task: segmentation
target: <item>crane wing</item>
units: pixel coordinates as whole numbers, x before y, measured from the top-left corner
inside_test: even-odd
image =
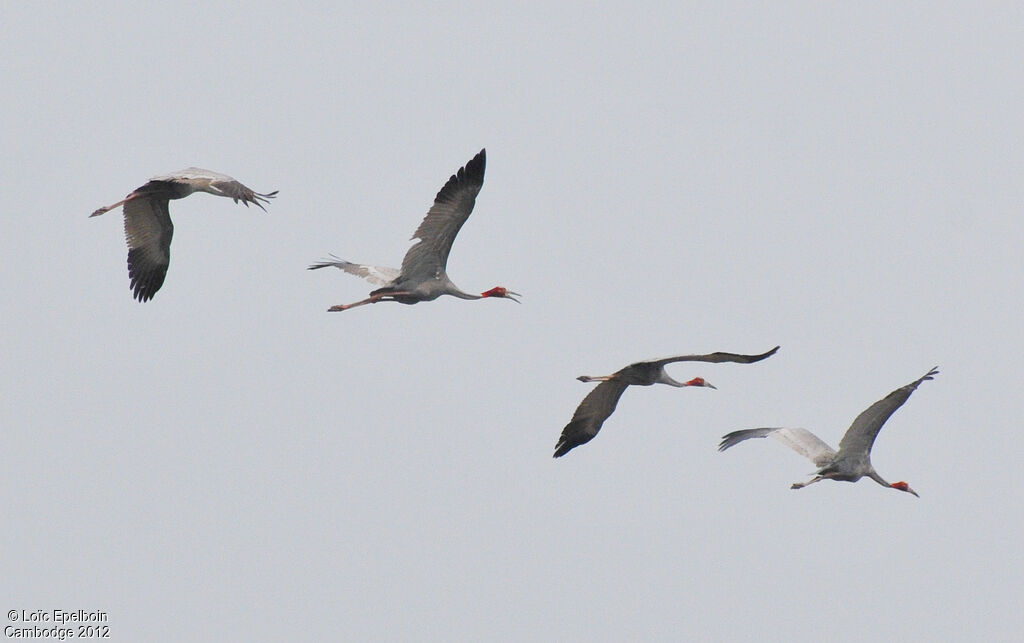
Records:
[[[169,249],[173,233],[173,225],[169,215],[168,198],[159,194],[153,194],[132,199],[124,204],[124,223],[126,239],[129,251],[127,260],[131,286],[134,298],[141,302],[149,301],[163,284],[169,263]]]
[[[233,181],[234,179],[227,175],[201,168],[185,168],[185,169],[158,175],[150,179],[152,181],[180,181],[184,182],[199,181]]]
[[[219,179],[211,181],[209,185],[212,194],[215,192],[222,196],[229,197],[236,203],[242,202],[247,208],[251,202],[262,210],[267,211],[262,203],[269,203],[269,199],[275,198],[278,192],[276,190],[270,193],[263,194],[255,192],[251,189],[236,180],[227,177],[228,181]]]
[[[472,212],[476,197],[483,185],[486,159],[485,150],[481,151],[448,180],[436,196],[432,206],[412,237],[420,240],[407,251],[400,270],[403,278],[433,279],[444,272],[451,247],[459,231]]]
[[[694,361],[714,363],[730,362],[739,363],[752,363],[760,361],[773,355],[781,348],[778,346],[767,352],[757,355],[749,355],[724,352],[717,352],[709,354],[699,355],[685,355],[661,359],[653,362],[659,366],[663,366],[670,363],[686,361]]]
[[[600,430],[604,422],[614,411],[621,396],[629,385],[619,380],[608,380],[601,383],[586,396],[577,408],[570,422],[565,426],[557,443],[553,457],[561,457],[572,449],[593,439]]]
[[[191,167],[178,171],[153,177],[150,181],[182,183],[190,185],[196,190],[230,198],[236,203],[241,202],[247,207],[251,202],[266,211],[263,205],[270,199],[276,197],[278,191],[264,194],[257,193],[232,177],[217,172],[195,167]]]
[[[934,367],[922,377],[892,392],[881,400],[877,401],[860,414],[855,419],[839,444],[839,453],[844,456],[868,456],[879,431],[892,414],[905,403],[922,382],[933,379],[938,373],[938,367]]]
[[[233,177],[220,173],[197,167],[190,167],[184,169],[153,177],[149,180],[154,181],[172,182],[176,181],[183,182],[210,182],[217,181],[228,182],[235,181]]]
[[[822,467],[830,463],[836,455],[836,451],[810,431],[800,428],[756,428],[735,431],[724,435],[719,446],[719,451],[723,451],[747,439],[771,436],[810,460],[817,466]]]
[[[388,286],[399,276],[400,271],[394,268],[356,264],[334,257],[334,261],[325,260],[311,265],[308,269],[312,270],[327,267],[336,267],[348,273],[365,279],[373,284],[381,286]]]

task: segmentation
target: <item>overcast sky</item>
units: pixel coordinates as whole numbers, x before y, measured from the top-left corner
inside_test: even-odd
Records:
[[[0,609],[103,610],[113,640],[732,641],[1009,640],[1022,632],[1024,479],[1020,463],[1024,172],[1024,11],[1010,3],[689,3],[679,7],[562,3],[375,8],[364,3],[293,6],[287,3],[65,4],[10,2],[4,8],[0,111],[3,295],[0,481]],[[488,154],[485,184],[450,256],[451,279],[472,293],[500,284],[523,294],[523,301],[441,299],[413,306],[383,304],[330,314],[328,306],[361,300],[373,286],[340,272],[305,270],[331,252],[355,262],[397,266],[439,187],[483,146]],[[150,303],[131,300],[120,210],[87,218],[157,174],[194,165],[230,174],[258,191],[281,190],[267,214],[201,193],[170,205],[176,228],[166,283]],[[754,426],[804,426],[835,445],[858,412],[936,365],[942,370],[894,415],[876,441],[873,462],[883,478],[909,481],[921,499],[864,481],[788,489],[814,466],[771,440],[715,452],[723,433]],[[707,351],[762,352],[780,344],[778,355],[754,365],[675,364],[668,370],[677,380],[702,375],[719,389],[630,388],[597,439],[556,460],[550,458],[560,431],[590,387],[574,377],[606,374],[636,360]]]

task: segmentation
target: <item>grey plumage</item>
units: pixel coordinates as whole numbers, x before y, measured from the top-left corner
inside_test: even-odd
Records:
[[[445,294],[470,300],[492,297],[506,298],[515,301],[518,294],[499,286],[478,295],[464,292],[451,281],[446,272],[446,265],[451,248],[458,233],[472,212],[476,198],[483,185],[486,161],[486,151],[482,150],[452,176],[436,195],[434,202],[412,237],[416,242],[406,253],[400,269],[357,264],[339,259],[318,262],[308,267],[312,270],[328,267],[336,267],[350,274],[361,277],[381,287],[371,292],[369,298],[351,304],[332,306],[329,311],[340,311],[367,304],[388,301],[410,304],[433,300]]]
[[[864,477],[869,477],[880,485],[919,495],[904,482],[888,483],[875,470],[870,460],[870,453],[879,431],[893,413],[903,405],[922,382],[933,379],[939,369],[935,367],[918,379],[893,391],[889,395],[873,404],[857,416],[841,440],[838,452],[807,429],[775,427],[738,430],[727,434],[722,439],[718,450],[723,451],[747,439],[772,436],[809,459],[819,468],[814,478],[806,483],[794,483],[791,488],[800,488],[824,479],[855,482]]]
[[[128,247],[128,269],[133,297],[141,302],[149,301],[163,284],[169,264],[169,251],[174,227],[169,213],[169,200],[180,199],[198,191],[230,198],[236,203],[240,202],[247,206],[252,203],[265,210],[263,203],[276,196],[277,191],[265,194],[257,193],[229,176],[199,168],[192,167],[180,171],[154,177],[117,203],[95,210],[90,216],[98,216],[123,204],[125,234]]]
[[[570,422],[565,426],[557,443],[553,457],[561,457],[574,448],[593,439],[600,430],[603,424],[614,411],[621,396],[630,385],[647,386],[660,383],[676,387],[699,386],[716,388],[699,377],[687,382],[679,382],[670,377],[663,367],[674,362],[693,361],[715,363],[729,362],[740,363],[752,363],[768,358],[780,348],[776,347],[767,352],[759,355],[749,355],[721,352],[702,355],[685,355],[634,363],[608,376],[599,377],[581,376],[577,379],[586,382],[598,381],[602,382],[586,396],[577,408]]]

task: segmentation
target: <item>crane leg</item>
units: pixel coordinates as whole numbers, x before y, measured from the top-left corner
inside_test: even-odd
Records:
[[[799,489],[824,479],[820,476],[816,476],[816,477],[807,482],[803,483],[795,483],[791,485],[791,489]]]
[[[335,305],[329,308],[327,312],[335,312],[347,310],[356,307],[381,301],[382,295],[376,295],[364,300],[349,304]]]
[[[120,206],[129,201],[139,196],[139,193],[133,192],[124,199],[118,202],[108,206],[99,208],[92,213],[89,217],[94,217],[105,213]]]
[[[327,312],[337,312],[364,305],[376,303],[380,301],[395,301],[392,297],[394,295],[398,295],[409,294],[405,292],[390,292],[386,293],[380,293],[363,300],[354,303],[341,305],[336,305],[329,308]]]

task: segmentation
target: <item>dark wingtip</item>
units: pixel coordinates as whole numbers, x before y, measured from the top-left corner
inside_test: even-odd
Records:
[[[925,381],[933,380],[935,376],[939,374],[938,366],[936,366],[931,369],[924,375],[918,379],[912,382],[905,387],[912,391],[916,390],[919,385]]]
[[[130,286],[133,291],[133,298],[140,303],[144,303],[151,300],[154,296],[157,289],[151,288],[149,284],[145,284],[140,281],[135,281]]]
[[[579,442],[573,442],[566,439],[564,435],[562,437],[561,435],[556,445],[552,458],[560,458],[577,446],[583,443]]]
[[[435,203],[444,201],[466,185],[483,186],[486,161],[485,150],[481,150],[478,154],[451,176],[435,197]],[[415,234],[412,238],[416,239]]]
[[[130,285],[133,289],[133,298],[140,303],[144,303],[151,300],[155,296],[156,289],[150,289],[147,285],[140,282],[137,282]]]
[[[325,259],[311,265],[306,269],[313,270],[328,267],[337,267],[341,268],[341,263],[348,263],[336,255],[330,254],[331,259]]]
[[[146,302],[153,298],[156,292],[160,290],[165,280],[168,265],[156,265],[148,264],[144,252],[137,248],[129,250],[127,262],[131,289],[133,293],[133,298],[140,302]]]
[[[264,194],[252,192],[251,198],[247,199],[243,198],[242,201],[248,207],[250,202],[254,204],[266,213],[267,211],[262,202],[269,202],[268,200],[275,197],[279,191],[272,191],[274,192]]]
[[[721,452],[743,441],[746,437],[741,437],[749,431],[747,430],[738,430],[729,433],[723,436],[718,447],[718,451]]]
[[[483,183],[486,164],[486,150],[484,148],[465,165],[464,174],[466,178],[476,183]]]
[[[780,344],[775,347],[767,352],[760,355],[755,356],[755,358],[751,361],[759,361],[767,358],[777,353],[780,348]]]

